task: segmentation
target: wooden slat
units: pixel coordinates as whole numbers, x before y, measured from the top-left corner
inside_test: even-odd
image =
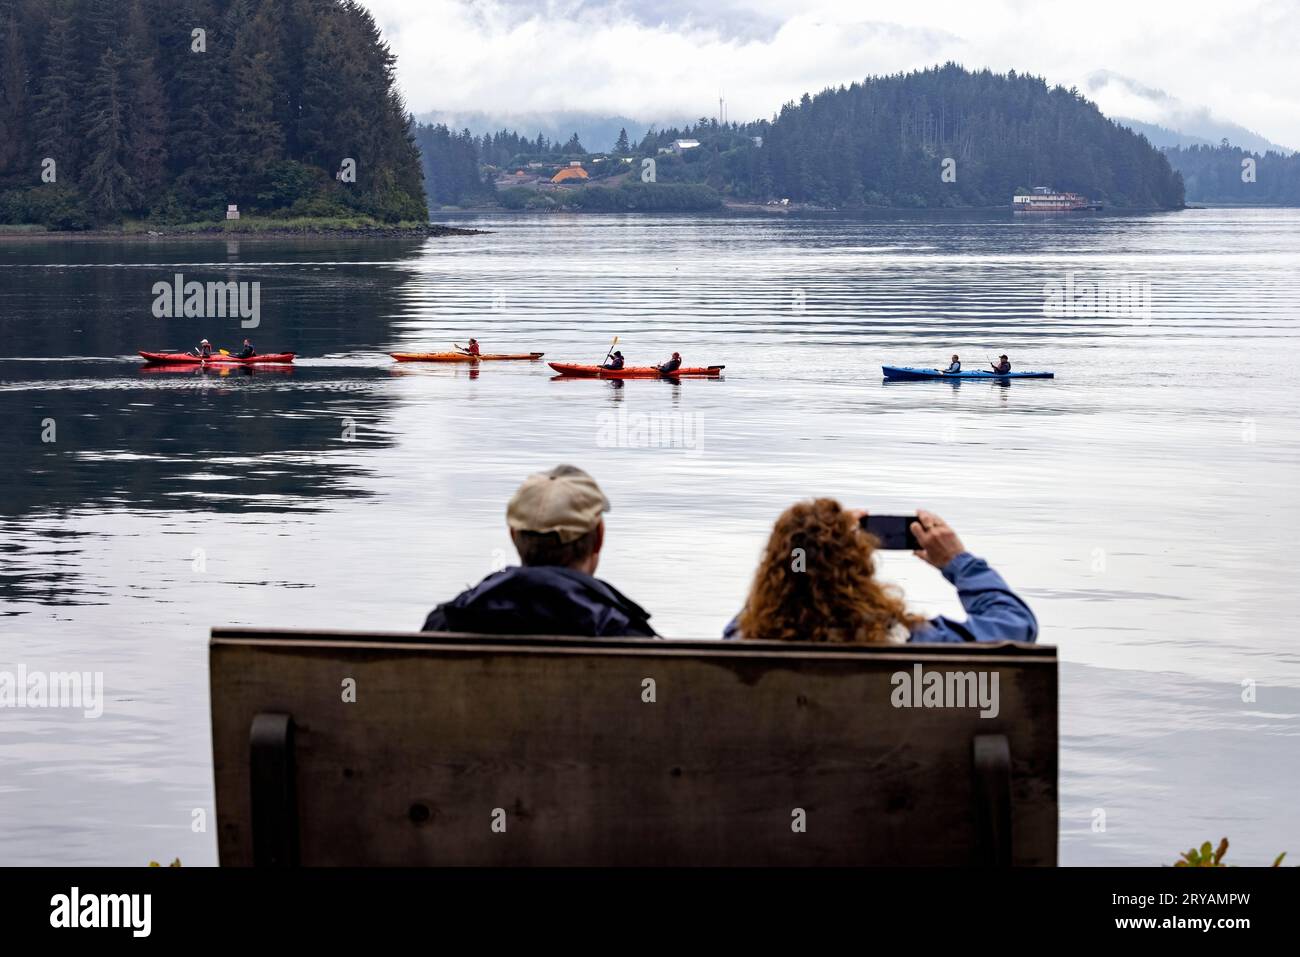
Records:
[[[1054,648],[1039,646],[918,646],[813,648],[791,644],[560,639],[219,629],[212,634],[211,672],[220,856],[223,864],[251,864],[249,730],[256,714],[274,712],[293,717],[301,862],[312,864],[790,864],[971,864],[979,856],[973,746],[976,735],[1004,734],[1011,754],[1012,864],[1052,865],[1057,859],[1057,675]],[[1000,679],[1000,714],[983,720],[976,709],[894,709],[890,676],[917,662],[929,670],[996,671]],[[342,702],[342,681],[356,680],[357,702]],[[807,833],[792,832],[792,811],[806,811]],[[656,680],[657,702],[642,702],[644,678]],[[505,810],[506,834],[490,829],[495,808]]]
[[[707,639],[582,638],[579,643],[583,650],[606,648],[621,650],[639,648],[714,651],[718,653],[752,654],[758,652],[795,656],[808,654],[897,655],[901,649],[906,656],[966,654],[974,656],[1018,654],[1023,656],[1056,658],[1055,646],[1011,642],[954,644],[926,643],[905,645],[829,644],[816,645],[774,641],[725,641]],[[547,635],[517,636],[452,633],[334,630],[273,629],[228,626],[211,629],[212,642],[232,641],[240,643],[259,641],[300,643],[339,642],[434,645],[447,644],[507,645],[513,647],[538,646],[556,648],[575,646],[575,638]]]

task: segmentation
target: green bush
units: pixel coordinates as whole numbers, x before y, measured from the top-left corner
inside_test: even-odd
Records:
[[[263,175],[256,197],[258,208],[265,210],[288,208],[301,201],[310,200],[328,181],[323,170],[294,161],[287,160],[270,164]]]
[[[498,202],[507,209],[520,210],[525,208],[530,197],[536,191],[520,186],[514,186],[501,190],[498,194]]]
[[[71,186],[49,185],[0,194],[0,222],[11,223],[37,223],[51,230],[64,231],[78,231],[92,229],[95,224],[95,216],[89,206]]]
[[[427,207],[423,199],[413,197],[403,190],[395,186],[391,186],[363,199],[361,207],[383,222],[390,223],[417,220],[427,221],[429,217]]]

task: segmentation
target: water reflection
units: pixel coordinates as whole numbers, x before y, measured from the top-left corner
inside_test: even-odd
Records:
[[[1278,773],[1253,783],[1247,808],[1227,775],[1166,797],[1169,778],[1195,766],[1183,719],[1225,747],[1254,726],[1241,714],[1240,677],[1280,689],[1300,686],[1300,659],[1286,630],[1259,626],[1300,615],[1290,559],[1300,530],[1300,431],[1285,353],[1300,318],[1300,214],[1252,209],[1018,227],[1004,216],[787,222],[680,217],[505,217],[475,221],[492,235],[425,243],[156,242],[0,245],[0,619],[7,629],[0,651],[49,668],[103,666],[112,693],[106,720],[92,728],[29,715],[7,718],[0,772],[8,819],[23,824],[5,843],[10,863],[213,861],[212,837],[189,832],[190,809],[211,804],[205,637],[211,624],[405,628],[511,553],[503,507],[522,476],[564,460],[589,468],[615,502],[601,572],[651,610],[666,635],[715,637],[744,595],[773,519],[794,500],[819,493],[883,512],[934,507],[1028,597],[1062,656],[1063,834],[1072,834],[1091,807],[1123,806],[1142,819],[1102,840],[1081,832],[1062,844],[1065,863],[1167,862],[1178,825],[1204,811],[1226,832],[1298,844],[1300,833],[1267,808],[1290,799],[1297,782],[1272,741],[1249,746]],[[239,326],[152,318],[150,283],[176,274],[262,281],[260,349],[298,352],[293,369],[144,370],[136,349],[243,338]],[[694,355],[728,365],[725,380],[553,380],[544,364],[396,365],[387,352],[443,348],[467,337],[545,352],[554,361],[590,362],[616,333],[630,356]],[[1142,325],[1092,317],[1044,318],[1043,289],[1066,273],[1151,276],[1154,319]],[[1055,381],[881,382],[881,364],[914,365],[984,351],[1059,372]],[[924,613],[957,613],[949,588],[933,570],[907,555],[883,557],[882,569]],[[1280,715],[1295,704],[1278,696],[1257,709]]]

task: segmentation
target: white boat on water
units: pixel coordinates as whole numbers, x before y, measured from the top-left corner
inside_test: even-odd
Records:
[[[1092,202],[1082,195],[1071,192],[1059,192],[1049,187],[1033,187],[1031,194],[1017,195],[1012,198],[1012,211],[1019,213],[1054,213],[1093,210],[1100,210],[1103,205],[1099,202]]]

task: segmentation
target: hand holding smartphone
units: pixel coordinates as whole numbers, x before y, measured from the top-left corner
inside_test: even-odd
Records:
[[[920,550],[921,546],[911,530],[912,523],[918,520],[916,515],[904,516],[882,515],[865,515],[860,520],[860,527],[880,540],[880,548],[890,550],[904,550],[915,551]]]

